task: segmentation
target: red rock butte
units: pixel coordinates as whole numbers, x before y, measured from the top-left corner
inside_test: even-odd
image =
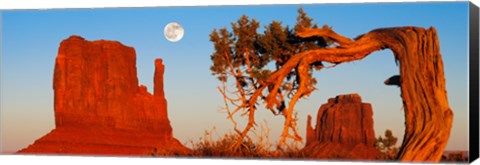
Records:
[[[336,159],[365,160],[375,160],[379,152],[374,146],[375,136],[373,125],[373,113],[371,104],[367,103],[362,103],[361,98],[358,94],[350,94],[346,95],[340,95],[335,98],[330,98],[326,104],[321,105],[317,115],[315,128],[311,127],[312,116],[308,116],[307,123],[307,134],[306,145],[303,150],[308,156],[313,158]]]
[[[173,135],[167,112],[167,101],[164,95],[163,79],[165,67],[160,59],[155,59],[154,88],[154,95],[150,94],[145,86],[139,85],[137,75],[135,50],[116,41],[99,40],[95,41],[88,41],[78,36],[72,36],[61,42],[55,64],[53,81],[54,97],[55,127],[51,132],[42,137],[26,148],[19,151],[19,153],[70,154],[93,155],[147,155],[154,151],[163,153],[167,155],[187,153],[191,151],[181,144]]]

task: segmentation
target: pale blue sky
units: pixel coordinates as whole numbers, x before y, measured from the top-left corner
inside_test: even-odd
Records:
[[[438,33],[445,67],[445,73],[450,104],[455,116],[450,139],[447,150],[468,150],[468,89],[467,85],[468,61],[468,2],[451,2],[449,3],[418,3],[289,5],[198,7],[125,8],[109,9],[6,10],[1,12],[1,128],[1,151],[15,151],[27,146],[54,128],[52,78],[55,58],[57,54],[59,43],[71,35],[79,35],[88,40],[106,39],[119,41],[136,49],[137,57],[137,69],[140,84],[145,84],[152,91],[154,64],[154,58],[163,58],[166,67],[165,78],[165,90],[168,103],[168,113],[176,137],[184,143],[197,140],[202,136],[204,131],[215,127],[220,136],[231,130],[232,126],[226,119],[226,114],[219,111],[223,105],[223,99],[216,89],[219,83],[210,73],[210,55],[213,51],[213,46],[209,39],[209,35],[214,28],[230,27],[230,23],[236,21],[243,13],[258,20],[263,27],[273,20],[282,21],[284,25],[294,26],[297,15],[297,9],[301,6],[319,25],[328,24],[338,33],[351,38],[380,27],[405,26],[435,27]],[[299,132],[305,134],[306,115],[311,114],[315,116],[320,105],[326,102],[328,98],[347,93],[360,93],[364,102],[372,102],[376,135],[383,135],[385,129],[391,129],[402,141],[404,128],[404,116],[402,108],[399,88],[383,85],[383,80],[399,72],[390,49],[374,53],[362,60],[315,72],[318,81],[317,90],[306,100],[301,101],[297,106],[299,119]],[[270,136],[272,141],[278,140],[284,117],[274,116],[268,111],[258,111],[258,122],[267,121],[272,129]],[[166,24],[173,21],[180,23],[185,28],[185,35],[181,41],[174,43],[168,42],[163,36],[163,29]]]

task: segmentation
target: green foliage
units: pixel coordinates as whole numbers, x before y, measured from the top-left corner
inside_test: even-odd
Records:
[[[296,54],[312,49],[323,48],[329,44],[324,40],[316,38],[309,38],[305,39],[295,36],[295,31],[304,27],[316,29],[317,25],[312,23],[312,19],[300,8],[298,12],[297,22],[293,29],[283,25],[278,21],[273,21],[265,27],[263,33],[258,33],[260,23],[254,19],[251,19],[245,15],[241,16],[236,22],[231,23],[231,29],[223,28],[218,30],[214,29],[210,35],[210,40],[214,46],[214,51],[211,56],[212,64],[210,68],[212,75],[216,76],[221,82],[225,83],[230,80],[237,84],[232,91],[236,91],[243,94],[244,100],[248,100],[248,98],[270,75],[275,70],[277,70]],[[288,75],[286,80],[282,83],[282,89],[286,94],[287,97],[291,97],[298,87],[298,77],[295,69]],[[317,82],[310,72],[309,77],[312,81],[308,81],[314,86]],[[311,67],[316,69],[320,66],[324,66],[320,63],[315,63]]]
[[[378,139],[375,140],[374,145],[381,153],[380,152],[379,159],[382,160],[395,160],[397,155],[399,151],[399,147],[395,147],[395,145],[397,142],[398,138],[394,136],[392,131],[388,129],[385,132],[384,138],[381,137],[383,136],[379,136]]]
[[[318,27],[317,24],[315,24],[312,26],[312,23],[313,19],[308,16],[306,12],[301,8],[299,8],[298,11],[299,15],[297,17],[297,24],[295,26],[294,30],[297,31],[301,30],[302,27],[314,27]]]
[[[215,29],[210,35],[210,39],[214,44],[214,48],[216,51],[211,56],[211,60],[213,61],[214,65],[211,66],[211,70],[214,75],[218,75],[218,79],[221,81],[227,81],[227,73],[228,63],[226,62],[230,62],[230,59],[225,58],[223,54],[227,54],[231,57],[231,46],[233,43],[233,41],[229,39],[231,38],[231,34],[227,31],[228,30],[224,28],[219,30],[219,32],[218,33]]]

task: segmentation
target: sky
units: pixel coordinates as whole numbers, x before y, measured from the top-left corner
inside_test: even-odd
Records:
[[[400,26],[418,26],[426,28],[432,26],[437,29],[444,64],[449,104],[454,113],[454,119],[450,139],[445,150],[468,150],[468,3],[463,2],[438,3],[351,4],[285,5],[182,7],[85,9],[17,10],[1,10],[1,16],[0,115],[0,147],[3,152],[11,152],[24,148],[54,128],[53,93],[52,85],[54,64],[60,42],[72,35],[79,35],[88,40],[106,39],[119,41],[124,44],[135,48],[137,57],[137,72],[140,84],[145,84],[152,93],[153,85],[154,59],[162,58],[165,65],[165,94],[168,101],[168,112],[174,135],[183,143],[188,145],[202,137],[204,132],[214,129],[218,137],[232,131],[232,125],[226,118],[227,114],[222,112],[223,98],[216,88],[220,84],[210,71],[210,56],[213,52],[213,45],[209,40],[209,34],[216,28],[230,27],[230,23],[236,21],[244,14],[259,21],[262,27],[274,20],[281,21],[283,25],[294,26],[297,15],[297,10],[300,6],[320,25],[327,24],[340,34],[352,38],[377,28]],[[390,49],[373,53],[362,60],[340,65],[334,68],[313,72],[318,81],[316,86],[317,90],[308,99],[300,101],[297,106],[299,120],[298,129],[301,135],[305,136],[306,119],[309,114],[315,116],[321,104],[327,103],[327,99],[340,94],[359,93],[364,101],[373,105],[375,136],[383,135],[386,129],[391,129],[399,139],[398,146],[402,143],[404,128],[404,115],[401,104],[400,87],[384,86],[383,81],[399,72]],[[265,121],[272,130],[269,137],[271,141],[277,141],[283,126],[283,117],[272,115],[269,111],[259,110],[256,116],[258,123]],[[179,22],[185,30],[184,38],[178,42],[170,42],[163,37],[163,28],[170,22]]]

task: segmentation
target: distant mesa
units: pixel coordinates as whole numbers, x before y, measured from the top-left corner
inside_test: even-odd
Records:
[[[154,87],[154,95],[150,94],[145,86],[139,85],[137,75],[135,50],[116,41],[101,40],[95,41],[88,41],[79,36],[72,36],[61,42],[55,64],[53,83],[54,95],[55,128],[49,133],[42,137],[26,148],[17,153],[73,154],[96,155],[146,155],[153,151],[175,154],[183,154],[191,152],[174,137],[167,113],[167,101],[164,96],[163,77],[165,68],[161,59],[155,60]]]
[[[367,103],[362,103],[361,98],[358,94],[348,94],[346,95],[340,95],[335,98],[330,98],[326,104],[321,105],[317,115],[315,128],[312,128],[311,123],[312,118],[309,114],[307,122],[307,133],[306,146],[302,151],[309,157],[313,158],[328,159],[362,160],[375,160],[379,153],[374,146],[375,136],[373,124],[373,113],[371,104]]]

